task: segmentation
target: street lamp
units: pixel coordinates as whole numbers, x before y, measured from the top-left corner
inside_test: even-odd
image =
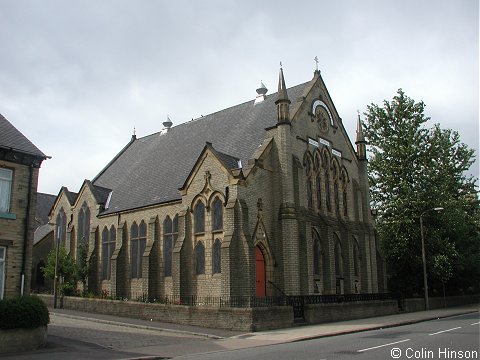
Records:
[[[57,307],[58,287],[58,280],[57,282],[58,274],[58,263],[60,239],[60,226],[59,224],[57,228],[56,247],[55,259],[54,270],[54,302],[53,306],[55,310]]]
[[[421,239],[421,241],[422,261],[423,267],[423,273],[424,291],[425,307],[425,311],[429,309],[428,288],[427,276],[426,263],[425,251],[424,238],[423,221],[423,217],[427,212],[432,211],[441,211],[445,209],[442,207],[434,207],[436,208],[429,209],[423,212],[420,216]]]

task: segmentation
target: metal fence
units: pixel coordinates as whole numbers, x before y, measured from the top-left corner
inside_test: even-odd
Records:
[[[236,307],[240,308],[261,307],[284,306],[331,303],[343,303],[365,301],[386,300],[397,299],[393,294],[387,293],[357,294],[327,295],[306,295],[284,296],[269,296],[265,297],[247,296],[217,297],[212,296],[205,297],[190,295],[155,297],[150,297],[146,294],[140,293],[131,293],[130,296],[120,296],[115,298],[116,300],[133,301],[149,303],[156,303],[174,305],[180,305],[200,307],[202,306],[215,307]],[[111,299],[113,297],[104,297]]]

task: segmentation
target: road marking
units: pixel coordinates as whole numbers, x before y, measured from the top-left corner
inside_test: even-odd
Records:
[[[458,329],[462,328],[460,327],[456,327],[454,328],[445,330],[429,334],[429,336],[430,336],[446,332],[452,331]]]
[[[480,322],[476,322],[476,323],[469,324],[472,325],[476,325],[480,324]]]
[[[363,352],[379,348],[383,347],[400,343],[408,341],[410,341],[410,339],[407,339],[403,340],[386,344],[373,347],[359,350],[356,351],[358,352]]]

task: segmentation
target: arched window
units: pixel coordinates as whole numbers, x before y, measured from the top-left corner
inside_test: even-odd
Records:
[[[334,196],[335,210],[337,215],[341,214],[340,213],[339,195],[338,183],[336,180],[334,183]]]
[[[195,233],[204,233],[205,231],[205,206],[203,202],[202,201],[198,201],[194,209],[195,229]]]
[[[360,275],[360,253],[358,245],[358,244],[354,239],[353,252],[353,262],[354,272],[354,276],[359,277]]]
[[[317,209],[321,209],[322,198],[321,193],[321,178],[320,173],[317,173],[316,178],[316,193]]]
[[[213,245],[212,256],[212,273],[214,274],[221,273],[221,241],[218,239],[216,239]]]
[[[111,279],[111,258],[115,249],[116,243],[116,231],[114,226],[112,225],[109,231],[106,225],[102,232],[102,279]]]
[[[347,217],[348,215],[348,209],[347,190],[345,187],[343,190],[343,204],[344,216]]]
[[[202,242],[200,240],[195,247],[195,257],[196,273],[197,275],[204,274],[205,274],[205,248]]]
[[[308,209],[313,207],[312,186],[312,166],[310,156],[306,153],[304,162],[306,175],[306,180],[307,200],[307,205]]]
[[[78,245],[84,244],[88,244],[89,242],[90,228],[90,210],[86,203],[87,202],[84,202],[79,212],[78,217],[78,228],[77,235],[78,233],[77,241]]]
[[[327,169],[325,172],[324,178],[325,176],[325,189],[326,195],[325,193],[326,206],[328,211],[331,211],[331,202],[330,198],[331,198],[330,184],[330,180],[329,175]]]
[[[134,222],[131,227],[131,274],[132,278],[141,278],[142,276],[143,254],[145,250],[146,242],[146,225],[143,219],[139,226]]]
[[[171,218],[167,216],[164,221],[163,225],[164,233],[164,277],[168,277],[172,276],[172,269],[173,235],[173,226]]]
[[[218,231],[223,229],[223,206],[222,202],[219,197],[216,197],[213,202],[212,207],[212,231]]]
[[[313,252],[313,259],[314,275],[320,275],[321,273],[321,248],[320,241],[316,235],[314,235]]]
[[[56,219],[56,228],[57,230],[56,235],[59,240],[60,246],[65,246],[66,240],[66,215],[64,210],[62,206],[59,212]]]
[[[335,245],[334,255],[335,257],[335,274],[337,279],[343,278],[343,261],[342,250],[341,246],[340,241],[337,241]]]

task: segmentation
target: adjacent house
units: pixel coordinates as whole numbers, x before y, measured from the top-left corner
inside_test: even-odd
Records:
[[[140,138],[134,136],[94,179],[86,180],[76,194],[64,187],[60,190],[49,217],[55,225],[55,238],[76,258],[80,244],[87,244],[90,267],[88,291],[113,297],[140,298],[202,299],[213,298],[227,300],[285,295],[376,293],[385,291],[385,266],[375,237],[374,222],[369,204],[366,147],[360,119],[348,119],[358,124],[355,144],[351,143],[319,70],[305,83],[287,89],[283,69],[279,69],[278,92],[270,95],[263,83],[257,90],[255,99],[176,126],[167,118],[159,132]]]
[[[53,282],[51,279],[45,278],[42,268],[46,266],[49,253],[54,247],[54,225],[50,223],[48,216],[57,196],[43,193],[37,193],[37,200],[36,209],[34,237],[32,261],[31,292],[47,292],[53,290]]]
[[[35,224],[38,173],[42,162],[48,158],[5,118],[0,113],[0,299],[25,294],[30,292],[30,277],[32,257],[33,236]]]

